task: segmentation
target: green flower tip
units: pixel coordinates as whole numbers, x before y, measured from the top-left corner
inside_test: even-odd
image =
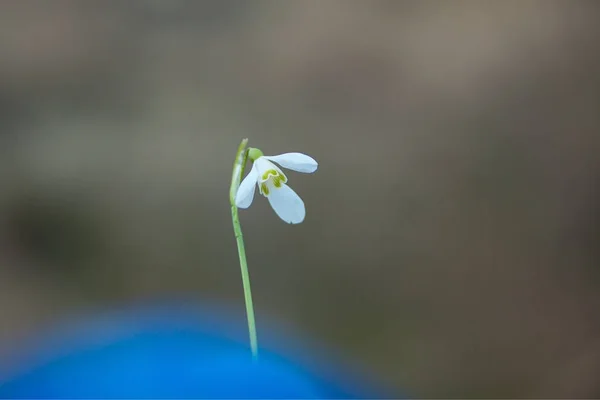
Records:
[[[249,158],[253,161],[254,161],[263,156],[264,155],[262,151],[260,149],[254,148],[249,148],[248,153]]]

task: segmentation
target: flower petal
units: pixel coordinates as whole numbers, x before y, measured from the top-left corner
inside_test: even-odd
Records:
[[[241,183],[236,194],[235,203],[238,208],[248,208],[251,204],[253,200],[255,192],[258,176],[258,171],[254,163],[251,170]]]
[[[257,178],[260,182],[264,182],[268,180],[268,176],[263,175],[269,170],[273,170],[281,174],[285,178],[284,181],[287,181],[287,178],[281,169],[275,164],[267,159],[268,158],[263,156],[254,161],[254,165],[256,165],[257,171],[259,174]]]
[[[282,167],[299,172],[306,173],[311,173],[317,170],[318,164],[316,160],[309,156],[304,154],[295,152],[296,153],[286,153],[274,156],[263,156],[267,159],[275,162],[281,165]]]
[[[273,187],[268,197],[267,197],[273,209],[280,218],[286,222],[292,224],[297,224],[302,222],[305,217],[305,206],[302,200],[290,187],[284,184],[279,188]]]

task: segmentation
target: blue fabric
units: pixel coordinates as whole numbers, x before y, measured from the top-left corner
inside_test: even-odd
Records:
[[[67,324],[65,328],[44,335],[44,339],[33,341],[11,373],[0,380],[0,398],[273,398],[371,398],[379,396],[340,368],[325,367],[323,362],[318,369],[308,370],[299,362],[282,355],[282,351],[268,350],[269,344],[278,342],[268,338],[268,334],[261,336],[261,353],[258,361],[253,360],[241,331],[208,313],[197,310],[176,311],[161,309],[124,311]],[[306,350],[288,344],[292,354],[306,354]],[[322,353],[314,348],[313,353]]]

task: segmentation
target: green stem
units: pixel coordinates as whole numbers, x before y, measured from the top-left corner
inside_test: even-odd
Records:
[[[241,272],[244,294],[251,351],[254,359],[258,358],[258,350],[257,337],[249,273],[248,269],[242,232],[238,214],[238,209],[235,204],[235,199],[243,174],[248,155],[248,151],[246,147],[249,139],[244,139],[239,146],[234,163],[230,191],[230,198],[233,226],[238,249]]]

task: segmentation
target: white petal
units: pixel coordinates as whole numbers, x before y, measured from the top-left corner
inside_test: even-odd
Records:
[[[305,217],[305,206],[302,200],[290,187],[284,184],[279,188],[272,187],[269,196],[267,197],[272,207],[278,216],[287,223],[294,224],[301,223]]]
[[[318,164],[316,160],[309,156],[304,154],[295,152],[296,153],[285,153],[280,155],[272,156],[263,156],[267,159],[275,162],[281,165],[282,167],[299,172],[306,173],[311,173],[317,170]]]
[[[269,170],[274,170],[280,173],[285,177],[285,176],[279,167],[272,162],[267,159],[268,158],[263,156],[255,160],[254,164],[256,167],[258,174],[257,178],[260,182],[264,182],[263,174]],[[286,179],[287,181],[287,176]]]
[[[251,170],[241,183],[236,194],[235,203],[238,208],[248,208],[251,204],[253,200],[255,192],[258,176],[258,171],[254,163]]]

